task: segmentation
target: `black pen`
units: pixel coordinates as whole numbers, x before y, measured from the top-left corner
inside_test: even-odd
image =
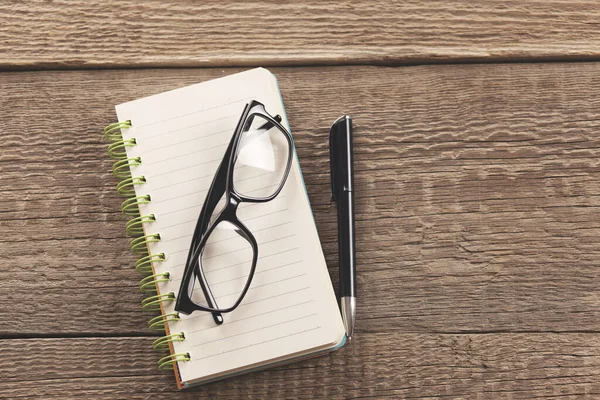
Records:
[[[330,158],[332,201],[337,203],[339,267],[339,283],[340,307],[347,338],[351,338],[354,328],[356,304],[356,275],[355,252],[354,199],[353,188],[354,184],[352,130],[352,121],[350,116],[343,116],[334,122],[330,130]]]

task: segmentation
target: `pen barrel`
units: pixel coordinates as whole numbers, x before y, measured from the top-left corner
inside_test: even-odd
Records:
[[[354,218],[354,196],[352,191],[343,191],[339,194],[338,203],[338,225],[339,231],[338,235],[339,259],[339,267],[340,297],[356,297],[356,283],[355,279],[356,275],[355,245],[354,234],[355,229]]]

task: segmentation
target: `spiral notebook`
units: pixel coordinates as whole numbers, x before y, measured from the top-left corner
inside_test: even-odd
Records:
[[[182,388],[292,361],[335,349],[345,343],[345,333],[296,155],[287,182],[278,197],[269,203],[240,205],[239,211],[258,240],[258,264],[250,289],[239,307],[232,312],[223,315],[225,322],[217,326],[209,313],[197,311],[188,316],[174,312],[174,300],[178,291],[194,227],[210,184],[245,104],[254,99],[263,103],[271,115],[280,114],[283,125],[289,128],[276,78],[266,69],[259,68],[136,100],[116,106],[118,122],[105,128],[105,137],[110,140],[109,155],[116,160],[112,170],[121,180],[117,186],[118,192],[127,197],[120,208],[131,217],[125,227],[132,237],[132,250],[140,255],[135,268],[146,275],[139,285],[149,296],[142,301],[143,308],[161,312],[148,323],[152,330],[164,330],[164,335],[154,342],[155,349],[167,353],[158,360],[161,368],[174,368],[178,387]]]

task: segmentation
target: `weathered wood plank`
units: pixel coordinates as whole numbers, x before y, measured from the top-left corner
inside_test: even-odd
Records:
[[[140,337],[126,338],[0,340],[0,351],[3,356],[0,360],[0,397],[14,399],[43,398],[47,399],[116,398],[144,399],[174,397],[185,399],[209,398],[344,399],[369,398],[398,398],[525,399],[540,398],[595,399],[600,396],[600,334],[519,334],[467,335],[366,333],[359,335],[342,349],[328,355],[270,370],[242,376],[177,393],[172,373],[157,371],[155,362],[158,356],[150,349],[151,338]]]
[[[282,68],[273,70],[279,79],[318,227],[334,282],[337,256],[335,212],[329,201],[327,134],[330,123],[343,112],[350,112],[356,120],[357,216],[360,303],[357,332],[539,332],[600,331],[600,301],[598,280],[600,196],[600,139],[598,135],[600,100],[599,64],[570,64],[433,66],[425,67]],[[104,332],[145,335],[148,315],[140,310],[135,273],[117,197],[100,133],[103,125],[114,119],[113,104],[235,72],[231,70],[197,70],[137,70],[0,74],[0,217],[0,257],[4,274],[0,288],[9,301],[0,302],[0,315],[20,314],[20,318],[0,320],[1,335],[49,335]]]
[[[355,1],[350,4],[333,1],[274,2],[270,1],[243,1],[178,3],[147,0],[130,4],[112,0],[99,3],[78,0],[66,1],[4,2],[0,4],[0,69],[55,68],[191,66],[233,66],[374,63],[384,64],[537,59],[598,59],[600,55],[600,32],[597,28],[600,12],[594,0],[540,2],[504,1],[426,1],[410,0],[401,2],[377,1]]]

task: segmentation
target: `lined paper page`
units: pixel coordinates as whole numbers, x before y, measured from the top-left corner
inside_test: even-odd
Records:
[[[324,347],[332,347],[341,341],[344,330],[296,159],[284,188],[277,198],[267,204],[242,203],[238,210],[239,219],[248,227],[257,240],[259,257],[255,275],[247,295],[237,309],[224,315],[225,323],[217,327],[209,313],[198,311],[168,325],[171,333],[184,332],[186,341],[173,343],[176,354],[190,352],[191,362],[178,363],[182,381],[187,382],[232,371]],[[130,102],[116,107],[119,121],[131,119],[133,127],[124,132],[124,138],[136,138],[136,146],[127,148],[128,157],[142,157],[142,164],[132,168],[132,176],[145,176],[146,183],[136,187],[136,195],[151,195],[151,203],[139,207],[142,215],[155,214],[157,221],[145,226],[146,234],[159,233],[162,241],[149,245],[150,253],[166,253],[167,261],[154,264],[156,273],[169,271],[173,280],[159,285],[160,293],[178,292],[193,231],[208,189],[246,103],[254,99],[263,103],[270,115],[282,115],[284,126],[288,126],[275,78],[267,70],[261,68]],[[218,301],[221,296],[234,296],[232,282],[240,277],[232,275],[230,264],[250,257],[233,232],[229,237],[225,232],[214,255],[218,261],[218,285],[211,287]],[[164,304],[166,312],[173,312],[174,302]],[[196,284],[196,292],[202,298],[200,288]]]

